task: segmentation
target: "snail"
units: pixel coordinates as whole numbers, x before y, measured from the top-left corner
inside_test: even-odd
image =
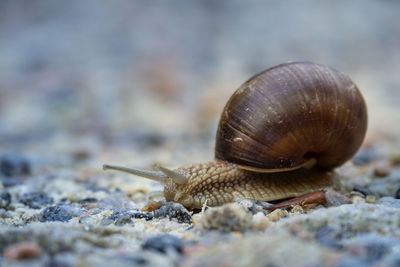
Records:
[[[330,67],[310,62],[291,62],[278,65],[255,75],[238,88],[230,98],[223,110],[216,135],[215,158],[213,162],[184,166],[173,170],[158,166],[156,171],[134,169],[105,164],[102,168],[123,171],[164,183],[164,196],[166,200],[178,202],[188,208],[201,208],[205,202],[209,206],[216,206],[243,198],[264,201],[278,200],[302,195],[329,187],[332,183],[332,170],[341,165],[352,157],[362,144],[367,128],[367,109],[364,99],[357,87],[348,76]]]

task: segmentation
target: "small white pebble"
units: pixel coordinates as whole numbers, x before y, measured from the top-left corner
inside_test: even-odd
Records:
[[[369,195],[365,197],[367,198],[364,200],[368,203],[376,203],[376,197],[373,195]]]
[[[270,222],[268,218],[261,212],[257,212],[253,217],[253,229],[256,230],[263,231],[269,226]]]

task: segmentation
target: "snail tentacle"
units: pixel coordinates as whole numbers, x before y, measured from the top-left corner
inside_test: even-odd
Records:
[[[150,179],[156,181],[160,182],[165,183],[168,178],[168,176],[162,172],[160,171],[152,171],[148,170],[136,169],[119,166],[104,164],[103,166],[103,170],[115,170],[128,173]]]

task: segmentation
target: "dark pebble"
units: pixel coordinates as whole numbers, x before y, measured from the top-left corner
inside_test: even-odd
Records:
[[[109,220],[111,220],[111,224],[113,221],[115,225],[123,225],[128,223],[133,224],[132,218],[139,219],[146,219],[146,221],[153,219],[153,214],[150,212],[141,212],[136,210],[134,211],[116,211],[110,216],[104,220],[104,224],[109,224]]]
[[[64,197],[65,198],[61,198],[59,202],[60,204],[64,204],[68,202],[69,202],[68,198]]]
[[[64,262],[61,260],[56,259],[52,258],[49,261],[44,264],[44,267],[71,267],[72,265],[66,262]]]
[[[142,249],[146,250],[150,250],[162,253],[168,253],[168,251],[174,251],[180,254],[182,254],[183,248],[183,243],[181,239],[172,235],[168,234],[164,234],[148,238],[142,245]]]
[[[60,204],[62,205],[57,205],[45,208],[40,214],[38,219],[42,222],[46,222],[57,221],[66,222],[73,218],[78,216],[82,214],[84,212],[81,209],[67,204]]]
[[[0,162],[0,172],[4,175],[9,177],[14,176],[22,175],[26,175],[30,174],[31,170],[30,162],[23,156],[15,154],[6,154],[1,157]]]
[[[343,247],[340,242],[341,240],[336,236],[336,232],[335,229],[329,226],[324,226],[316,233],[315,237],[316,241],[322,245],[334,248],[339,249]]]
[[[121,259],[127,262],[132,263],[136,265],[140,265],[147,264],[148,262],[148,260],[142,255],[138,253],[135,253],[133,254],[120,257],[123,258]]]
[[[53,199],[50,197],[44,192],[39,191],[35,191],[33,192],[25,193],[20,196],[19,199],[20,202],[34,209],[40,209],[42,206],[53,203]]]
[[[153,213],[151,212],[136,212],[133,214],[133,218],[142,219],[146,219],[144,220],[148,221],[153,219]]]
[[[188,210],[182,205],[178,203],[172,202],[167,202],[166,204],[159,209],[154,211],[154,217],[157,218],[162,218],[169,217],[170,220],[175,219],[180,223],[186,223],[191,224],[192,222],[192,218]]]
[[[5,187],[9,187],[22,184],[23,183],[22,179],[13,177],[0,177],[0,181],[3,185]]]
[[[3,191],[0,195],[0,208],[7,208],[11,202],[11,196],[9,192],[5,191]]]
[[[132,217],[133,219],[133,216],[131,212],[127,211],[120,212],[119,211],[115,212],[108,218],[114,221],[114,224],[119,226],[127,224],[133,224]]]
[[[395,193],[395,197],[396,199],[400,199],[400,187]]]
[[[159,209],[152,212],[141,212],[137,210],[131,211],[133,210],[127,211],[115,211],[112,215],[108,217],[103,219],[102,224],[107,225],[113,223],[116,225],[123,225],[129,223],[133,223],[132,219],[144,219],[147,221],[151,220],[154,218],[164,218],[168,217],[170,220],[175,219],[180,223],[188,223],[188,224],[192,223],[192,219],[190,214],[188,210],[178,203],[172,202],[168,202],[163,206]]]
[[[370,190],[367,188],[361,186],[357,184],[353,187],[353,191],[359,192],[360,193],[364,195],[364,196],[373,195],[374,195],[371,190]]]
[[[84,199],[78,200],[77,203],[82,204],[90,203],[94,203],[98,202],[98,199],[94,198],[86,198]]]
[[[382,243],[376,243],[374,244],[367,244],[366,247],[367,252],[366,255],[368,260],[375,261],[379,260],[384,256],[390,251],[390,249],[386,244]]]

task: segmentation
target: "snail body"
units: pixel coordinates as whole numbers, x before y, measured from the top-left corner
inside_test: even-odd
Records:
[[[244,198],[266,201],[282,199],[297,196],[325,188],[331,184],[331,170],[341,165],[353,156],[361,145],[367,129],[367,109],[361,93],[348,76],[334,69],[310,62],[295,62],[278,65],[255,75],[237,89],[227,103],[222,113],[216,136],[215,162],[185,166],[172,170],[158,166],[159,172],[144,171],[108,165],[104,165],[104,169],[120,170],[153,179],[165,183],[164,194],[167,201],[176,201],[189,208],[200,208],[207,200],[207,205],[214,206]]]

